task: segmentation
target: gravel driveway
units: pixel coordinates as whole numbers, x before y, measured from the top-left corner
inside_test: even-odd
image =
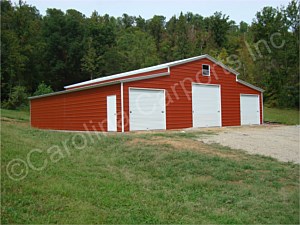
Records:
[[[287,162],[293,162],[300,163],[299,151],[299,136],[300,126],[289,126],[267,125],[260,126],[254,126],[232,127],[220,128],[212,131],[216,131],[217,135],[209,135],[202,138],[199,140],[209,144],[216,143],[220,144],[224,146],[228,146],[234,149],[241,149],[246,151],[251,154],[260,154],[273,157],[280,161]]]

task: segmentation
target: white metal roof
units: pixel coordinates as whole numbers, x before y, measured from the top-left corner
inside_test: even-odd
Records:
[[[204,55],[198,56],[181,60],[179,60],[154,66],[149,67],[131,71],[117,74],[99,78],[87,81],[74,84],[63,87],[66,89],[79,87],[84,85],[88,85],[100,82],[107,81],[113,79],[122,78],[136,74],[149,72],[157,70],[164,69],[174,66],[190,62],[201,59],[206,58],[212,61],[216,64],[236,75],[240,74],[236,71],[226,66],[222,63],[217,61],[217,60],[210,56],[206,54]]]

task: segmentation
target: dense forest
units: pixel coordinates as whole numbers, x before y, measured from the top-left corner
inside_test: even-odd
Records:
[[[107,15],[99,15],[95,10],[89,18],[78,11],[71,9],[64,12],[58,9],[47,9],[45,16],[41,15],[36,7],[27,4],[21,1],[17,4],[13,4],[9,1],[1,1],[1,97],[2,107],[15,108],[26,105],[27,96],[62,90],[65,85],[162,63],[203,54],[209,54],[240,73],[239,78],[265,89],[264,100],[267,105],[274,107],[282,107],[299,108],[299,1],[293,0],[285,6],[276,8],[266,7],[252,16],[254,21],[250,24],[243,22],[237,23],[221,12],[217,12],[210,16],[206,17],[188,12],[167,19],[161,15],[155,15],[150,20],[125,14],[117,18]]]

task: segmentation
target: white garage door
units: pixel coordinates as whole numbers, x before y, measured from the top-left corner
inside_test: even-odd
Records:
[[[193,127],[206,127],[221,126],[221,110],[220,87],[221,86],[217,85],[192,84],[192,95],[193,117]]]
[[[164,90],[148,89],[138,89],[130,88],[129,93],[129,100],[130,122],[130,131],[137,130],[147,130],[162,129],[166,129],[166,123],[165,100],[165,94]]]
[[[260,124],[260,114],[259,99],[259,95],[245,95],[241,94],[240,98],[241,118],[241,125]]]

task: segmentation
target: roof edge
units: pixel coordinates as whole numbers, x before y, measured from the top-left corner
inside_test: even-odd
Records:
[[[142,73],[152,72],[158,70],[170,68],[170,67],[187,63],[206,58],[210,60],[214,63],[218,65],[237,76],[239,75],[239,73],[233,69],[232,69],[220,62],[218,60],[207,54],[202,55],[184,59],[175,61],[157,65],[149,67],[139,69],[122,73],[111,75],[104,77],[94,79],[70,85],[64,86],[65,89],[76,88],[78,88],[83,85],[91,85],[94,83],[104,81],[108,81],[108,80],[121,78]]]
[[[166,69],[170,68],[169,67],[168,65],[162,64],[160,65],[158,65],[150,67],[143,68],[126,72],[115,74],[103,77],[77,83],[70,85],[64,86],[65,89],[76,88],[78,88],[82,86],[83,85],[92,85],[95,83],[104,81],[108,81],[114,79],[122,78],[138,74],[142,73],[153,72],[157,70]]]
[[[28,98],[29,100],[41,98],[58,95],[80,91],[90,89],[99,87],[112,85],[121,83],[125,83],[135,81],[154,78],[164,76],[170,75],[170,71],[168,68],[168,72],[162,73],[154,74],[138,77],[129,78],[125,79],[116,80],[103,83],[97,84],[81,87],[76,88],[68,90],[60,91],[42,95],[37,96],[33,96]]]
[[[66,90],[54,92],[47,94],[42,95],[34,96],[27,98],[30,100],[34,99],[47,97],[51,96],[60,95],[62,94],[75,92],[85,90],[94,88],[98,87],[107,86],[120,83],[120,81],[119,80],[115,81],[107,82],[95,85],[88,86],[84,87],[76,88],[77,89]]]
[[[245,81],[239,79],[236,81],[246,86],[258,91],[262,92],[266,91],[264,89],[260,88]]]
[[[203,55],[185,59],[179,61],[171,62],[169,64],[170,67],[187,63],[206,58],[225,69],[237,76],[239,75],[239,73],[233,69],[227,66],[221,62],[211,56],[207,54]]]
[[[240,73],[233,69],[227,66],[221,62],[211,56],[207,54],[205,56],[216,64],[222,67],[232,73],[236,75],[236,76],[240,75]]]

